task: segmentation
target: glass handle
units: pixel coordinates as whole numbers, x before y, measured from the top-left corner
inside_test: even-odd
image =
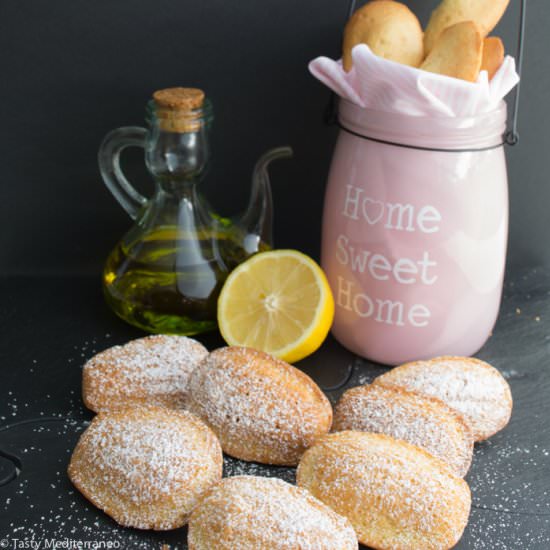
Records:
[[[101,174],[106,185],[115,198],[126,211],[135,220],[140,210],[147,200],[144,196],[139,193],[125,177],[120,166],[120,154],[127,147],[138,147],[145,148],[145,141],[147,132],[145,128],[132,126],[118,128],[108,133],[101,144],[98,155],[98,161]]]

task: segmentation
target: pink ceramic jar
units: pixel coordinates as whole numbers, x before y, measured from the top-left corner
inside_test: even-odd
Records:
[[[418,117],[371,111],[341,99],[339,108],[340,132],[332,162],[325,199],[322,246],[322,264],[334,292],[336,307],[333,335],[348,349],[371,360],[391,365],[445,354],[470,355],[478,351],[490,335],[499,311],[505,263],[508,220],[507,174],[502,141],[506,120],[506,107],[503,101],[496,111],[470,118]]]

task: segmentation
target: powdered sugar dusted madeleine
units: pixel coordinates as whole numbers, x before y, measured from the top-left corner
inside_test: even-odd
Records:
[[[189,524],[188,543],[190,550],[257,550],[261,549],[272,550],[358,550],[357,538],[349,521],[315,498],[307,491],[276,478],[238,476],[224,479],[211,490],[192,513]]]
[[[203,419],[219,437],[223,449],[227,454],[243,460],[282,465],[296,465],[303,452],[320,436],[329,431],[332,420],[332,409],[328,400],[317,385],[304,373],[281,360],[259,351],[242,347],[225,347],[212,352],[192,373],[189,384],[190,396],[188,405],[189,409]]]
[[[83,399],[86,406],[96,412],[107,409],[132,404],[147,404],[178,408],[184,407],[187,396],[187,386],[190,373],[208,353],[207,349],[197,341],[183,336],[153,335],[131,341],[124,345],[112,347],[97,354],[86,363],[83,370]]]
[[[454,475],[445,463],[418,447],[386,435],[363,432],[345,431],[324,436],[305,452],[298,467],[297,476],[298,485],[307,489],[317,498],[351,521],[360,542],[372,548],[388,550],[445,550],[453,547],[459,540],[467,523],[471,504],[469,485],[461,478]]]
[[[353,430],[385,434],[421,447],[448,464],[455,474],[463,477],[470,467],[473,453],[473,436],[470,429],[459,414],[439,400],[407,391],[398,387],[392,388],[379,385],[365,385],[350,389],[343,394],[336,407],[334,416],[333,431]]]
[[[221,479],[223,462],[221,448],[217,439],[210,429],[199,419],[190,413],[157,407],[138,407],[100,412],[81,436],[73,453],[68,469],[70,479],[80,492],[89,500],[123,526],[147,529],[165,530],[180,527],[186,524],[190,513],[201,496],[215,483]]]
[[[416,361],[399,366],[376,378],[374,383],[389,386],[399,386],[411,391],[438,398],[462,415],[472,430],[475,442],[484,440],[504,428],[509,421],[513,405],[510,387],[499,371],[487,363],[475,358],[446,356],[424,361]]]

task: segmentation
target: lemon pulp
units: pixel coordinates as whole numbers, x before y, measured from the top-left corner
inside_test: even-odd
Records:
[[[223,337],[229,345],[239,345],[259,349],[289,362],[295,362],[314,352],[326,338],[334,317],[334,300],[324,272],[311,258],[295,250],[275,250],[257,254],[238,266],[228,277],[222,289],[218,302],[218,324]]]

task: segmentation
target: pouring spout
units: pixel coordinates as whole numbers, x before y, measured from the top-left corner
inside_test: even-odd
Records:
[[[253,253],[259,250],[261,242],[272,247],[273,205],[271,187],[268,171],[268,166],[273,160],[292,157],[294,151],[288,146],[272,148],[262,155],[257,162],[253,171],[251,195],[247,209],[241,219],[241,225],[246,233],[244,245],[248,253]]]

